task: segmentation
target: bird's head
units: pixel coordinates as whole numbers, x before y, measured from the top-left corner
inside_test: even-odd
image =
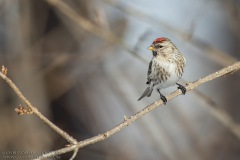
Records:
[[[152,44],[148,49],[152,51],[153,55],[154,56],[158,56],[156,55],[162,51],[162,50],[167,49],[165,48],[171,46],[172,43],[171,42],[168,38],[162,37],[160,38],[158,38],[154,40]]]

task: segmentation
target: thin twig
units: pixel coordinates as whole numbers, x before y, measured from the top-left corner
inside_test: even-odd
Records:
[[[79,142],[75,145],[73,145],[54,151],[45,154],[37,158],[40,160],[51,157],[69,152],[74,150],[77,148],[81,148],[86,146],[106,139],[118,132],[120,131],[127,126],[128,126],[138,119],[154,109],[158,107],[163,104],[162,100],[157,100],[140,111],[134,115],[131,116],[127,118],[125,117],[123,122],[118,125],[110,130],[102,134],[100,134],[96,136]],[[198,80],[190,83],[188,83],[186,87],[187,91],[190,91],[201,85],[205,83],[213,80],[217,78],[222,77],[229,74],[234,72],[240,69],[240,61],[232,65],[224,68],[218,71]],[[176,91],[172,93],[167,96],[166,97],[168,101],[182,94],[180,90],[176,90]],[[236,130],[234,131],[239,132],[240,135],[240,130]]]
[[[77,142],[74,138],[69,135],[64,131],[62,130],[50,121],[40,112],[38,110],[35,106],[32,105],[22,93],[19,89],[11,80],[11,79],[8,78],[4,72],[0,72],[0,77],[6,81],[9,85],[15,92],[22,101],[31,109],[33,113],[37,116],[45,123],[49,126],[55,131],[63,137],[70,143],[72,144],[76,144]],[[4,65],[3,68],[5,68]]]
[[[69,147],[65,147],[69,149],[62,148],[66,150],[61,153],[60,154],[65,153],[70,151],[75,150],[75,151],[72,157],[75,157],[77,152],[76,153],[76,149],[83,147],[90,144],[95,143],[99,141],[103,140],[114,134],[120,130],[121,129],[125,127],[126,127],[125,123],[122,123],[124,126],[120,127],[121,124],[119,126],[119,130],[111,130],[110,131],[98,136],[91,138],[93,139],[88,139],[84,141],[78,142],[78,144],[77,145],[73,145]],[[129,122],[127,125],[128,125],[135,121],[135,120],[139,118],[138,116],[136,119],[131,118],[133,117],[132,116],[128,118],[126,118],[124,122],[126,121],[130,121]],[[147,113],[153,109],[157,107],[157,106],[151,109],[151,107],[153,104],[144,109],[145,111],[148,107],[148,111],[142,114],[141,116],[145,115]],[[104,138],[102,139],[97,140],[99,139],[97,139],[98,137],[103,138],[101,137],[103,134]],[[169,100],[179,95],[179,94],[176,95],[171,98],[171,96],[169,99]],[[47,0],[49,1],[56,2],[56,0]],[[111,131],[112,133],[111,135],[110,133],[108,137],[108,133]],[[141,113],[140,112],[135,115],[133,116],[136,116]],[[196,83],[194,82],[192,83],[190,84],[192,85],[194,83]],[[236,132],[239,132],[239,130],[236,130]],[[78,17],[74,19],[77,20],[77,18],[80,18]],[[63,8],[63,10],[65,9],[67,8]],[[96,31],[94,27],[93,29]],[[209,81],[211,80],[208,80],[205,82]],[[188,90],[192,90],[191,88]],[[194,88],[197,87],[196,85]],[[105,36],[108,37],[110,36]],[[57,155],[58,155],[58,154],[54,154]],[[108,35],[107,33],[106,35]],[[106,39],[108,39],[107,37]],[[216,76],[215,78],[217,78]],[[204,81],[203,83],[205,83]],[[172,95],[168,95],[170,96]],[[85,142],[85,146],[84,144]]]
[[[78,152],[78,148],[75,148],[72,156],[69,160],[73,160],[76,156]]]

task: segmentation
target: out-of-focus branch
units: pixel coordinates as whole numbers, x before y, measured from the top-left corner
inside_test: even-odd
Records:
[[[226,8],[229,14],[229,16],[228,21],[230,26],[234,32],[235,33],[239,36],[237,37],[240,37],[240,30],[239,26],[240,22],[239,24],[240,14],[240,8],[237,1],[231,0],[227,1],[222,1],[223,4]]]
[[[59,0],[46,0],[49,4],[53,6],[70,19],[74,22],[80,27],[88,32],[98,36],[110,42],[115,43],[119,45],[129,52],[132,55],[136,57],[142,61],[146,61],[144,59],[135,52],[126,44],[120,39],[116,37],[113,33],[107,30],[96,27],[92,22],[81,16],[71,8],[63,1]]]
[[[101,33],[99,33],[99,29],[88,20],[82,17],[75,12],[63,2],[55,0],[46,0],[60,10],[62,12],[81,27],[86,30],[103,38],[111,42],[111,41],[115,42],[119,41],[119,42],[122,40],[117,39],[115,35],[108,31],[103,29]],[[111,5],[129,15],[143,20],[154,24],[162,28],[166,28],[168,30],[172,33],[184,38],[184,39],[188,40],[191,36],[189,33],[185,32],[174,27],[151,16],[149,16],[141,11],[141,12],[135,8],[131,7],[131,8],[125,5],[121,5],[118,1],[112,0],[102,0],[105,2]],[[192,37],[189,42],[196,46],[197,46],[203,50],[207,53],[209,57],[213,59],[219,63],[225,66],[229,65],[236,62],[237,60],[204,42],[198,39],[193,39]],[[214,110],[212,107],[212,113],[214,117],[215,117],[221,122],[233,133],[239,138],[240,138],[239,134],[238,136],[235,131],[236,127],[229,127],[229,121],[231,125],[232,126],[236,126],[233,120],[230,121],[230,116],[225,112],[219,109],[214,108]],[[208,102],[211,101],[211,104],[215,104],[216,107],[216,103],[213,103],[213,101],[205,95],[200,93],[199,91],[194,91],[194,93],[204,101],[209,104]],[[120,45],[132,54],[136,56],[139,60],[146,62],[145,60],[144,60],[134,52],[127,46],[122,42],[118,44],[120,44]],[[219,114],[220,115],[221,115],[226,118],[220,118]],[[133,50],[135,51],[138,49],[136,48]],[[212,105],[209,106],[213,107]]]
[[[164,22],[160,20],[160,19],[153,16],[148,15],[142,11],[138,10],[137,8],[132,6],[130,7],[126,5],[120,3],[119,1],[115,0],[101,0],[108,4],[128,15],[141,20],[153,24],[154,26],[162,29],[163,28],[169,31],[171,34],[176,35],[186,40],[190,43],[199,48],[213,60],[224,66],[227,66],[232,64],[233,63],[237,62],[237,60],[233,57],[232,57],[218,49],[199,39],[192,37],[192,33],[189,33],[182,30]]]
[[[223,108],[220,106],[209,97],[197,90],[193,90],[195,91],[194,93],[197,97],[208,105],[210,106],[208,108],[210,112],[209,113],[211,114],[217,119],[230,131],[240,140],[240,125],[235,122],[234,121],[228,113],[227,115],[227,112],[220,108]]]
[[[22,93],[19,89],[12,81],[12,80],[7,77],[7,72],[6,74],[7,69],[3,66],[2,67],[2,71],[0,73],[0,77],[4,80],[5,80],[18,96],[30,109],[33,113],[37,116],[45,123],[55,131],[63,137],[70,143],[72,144],[76,144],[77,142],[74,138],[69,135],[64,131],[62,130],[54,124],[43,115],[41,114],[43,113],[39,112],[37,108],[31,104],[28,100]]]
[[[106,139],[118,132],[120,131],[127,126],[128,126],[138,119],[154,109],[158,107],[163,104],[162,100],[157,100],[151,104],[135,114],[129,117],[128,118],[124,117],[124,121],[115,127],[108,131],[102,134],[100,134],[94,137],[81,141],[74,145],[69,146],[58,150],[47,153],[43,155],[38,158],[39,160],[47,158],[66,153],[72,151],[77,148],[81,148],[91,144],[93,144]],[[190,91],[201,85],[205,83],[232,73],[240,69],[240,61],[232,65],[224,68],[220,70],[205,77],[190,83],[188,83],[186,87],[187,91]],[[166,96],[167,100],[169,101],[174,98],[182,94],[180,90],[176,90],[176,91]],[[235,130],[238,135],[240,135],[240,130]]]

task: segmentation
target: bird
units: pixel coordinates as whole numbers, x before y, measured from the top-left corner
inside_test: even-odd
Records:
[[[159,37],[161,38],[156,38],[152,43],[148,49],[153,52],[152,53],[153,57],[149,64],[147,74],[147,87],[143,93],[138,100],[138,101],[145,97],[150,97],[152,93],[152,92],[155,88],[160,95],[160,98],[166,106],[167,100],[167,99],[161,92],[161,90],[167,88],[176,84],[181,91],[184,96],[186,92],[186,88],[182,85],[178,83],[177,83],[181,78],[183,74],[186,63],[186,59],[184,57],[174,44],[170,39],[163,37]]]

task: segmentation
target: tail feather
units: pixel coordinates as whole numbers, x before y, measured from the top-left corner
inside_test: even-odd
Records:
[[[146,88],[146,89],[138,100],[138,101],[145,97],[145,96],[149,97],[151,94],[153,90],[153,88],[149,87]]]
[[[152,93],[153,89],[152,87],[150,91],[147,95],[147,97],[150,97]]]

